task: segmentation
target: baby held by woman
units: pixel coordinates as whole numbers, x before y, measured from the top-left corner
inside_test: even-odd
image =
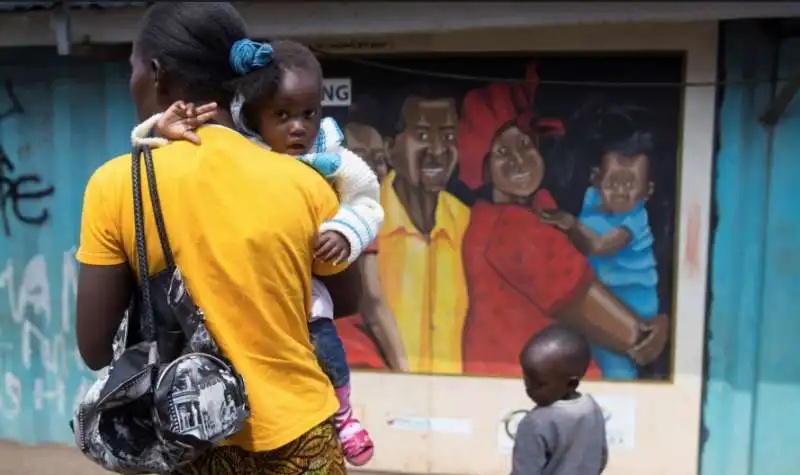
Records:
[[[232,85],[238,92],[230,110],[240,131],[272,150],[294,156],[313,167],[333,183],[342,204],[334,218],[322,225],[318,237],[316,257],[324,260],[353,262],[374,240],[385,216],[379,201],[379,187],[377,177],[363,160],[342,146],[344,136],[334,120],[320,117],[322,97],[322,68],[314,54],[303,45],[290,41],[279,41],[269,44],[243,39],[235,44],[230,55],[231,66],[243,77]],[[340,405],[334,419],[345,456],[352,465],[363,465],[371,459],[374,446],[369,434],[354,416],[350,403],[350,373],[344,349],[333,322],[333,302],[324,284],[313,278],[311,312],[309,316],[309,331],[318,360],[334,386]],[[132,136],[133,145],[163,146],[173,140],[199,141],[193,129],[211,119],[216,112],[216,104],[194,105],[177,102],[164,113],[156,115],[134,128]]]

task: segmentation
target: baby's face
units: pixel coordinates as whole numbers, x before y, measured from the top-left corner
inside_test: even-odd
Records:
[[[608,152],[603,156],[602,167],[596,179],[595,185],[600,192],[605,210],[614,213],[623,213],[631,211],[640,201],[649,198],[650,192],[650,185],[647,178],[648,174],[649,158],[645,155],[641,154],[631,157],[627,157],[615,152]]]
[[[295,156],[303,155],[311,150],[320,127],[320,118],[322,95],[321,81],[313,75],[302,71],[284,70],[280,85],[273,100],[259,111],[258,122],[259,133],[264,140],[274,151]]]

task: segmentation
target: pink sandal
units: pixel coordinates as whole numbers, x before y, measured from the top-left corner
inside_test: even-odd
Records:
[[[347,462],[354,466],[362,466],[369,462],[373,456],[374,450],[374,444],[368,433],[358,420],[353,417],[351,413],[348,417],[336,422],[339,438]]]

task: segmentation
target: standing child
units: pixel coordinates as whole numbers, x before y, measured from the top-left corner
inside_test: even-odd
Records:
[[[367,164],[356,155],[341,146],[344,136],[333,118],[320,119],[322,96],[322,69],[314,54],[303,45],[290,41],[279,41],[269,45],[241,39],[231,50],[230,64],[242,77],[233,86],[239,92],[230,110],[240,131],[275,151],[292,155],[313,167],[334,184],[343,205],[335,217],[321,226],[316,252],[319,259],[354,262],[374,239],[383,221],[383,210],[379,202],[379,185],[376,177]],[[366,430],[354,416],[350,402],[350,374],[343,345],[333,322],[333,304],[329,292],[321,281],[313,278],[309,333],[319,361],[334,386],[340,405],[334,419],[346,458],[353,465],[362,466],[372,458],[374,445]],[[172,105],[166,113],[152,117],[135,128],[131,135],[134,144],[163,145],[173,140],[199,141],[192,130],[213,117],[216,105],[208,104],[197,107],[179,102]],[[151,130],[163,138],[149,138]]]
[[[591,396],[576,391],[591,361],[591,351],[587,340],[581,335],[559,325],[551,325],[535,335],[527,342],[520,355],[520,360],[527,394],[536,405],[520,422],[515,436],[511,475],[597,475],[603,472],[607,461],[607,449],[604,418],[601,409]]]

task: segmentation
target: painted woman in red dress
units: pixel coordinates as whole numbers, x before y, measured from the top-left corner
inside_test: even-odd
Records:
[[[647,364],[660,354],[669,335],[665,315],[646,323],[612,295],[594,276],[586,258],[576,249],[562,232],[542,221],[537,213],[558,208],[553,197],[540,186],[545,174],[545,161],[539,151],[539,137],[564,134],[561,120],[536,117],[532,109],[533,98],[538,82],[536,64],[528,66],[526,85],[498,83],[468,92],[464,100],[463,111],[457,136],[459,156],[460,179],[472,190],[482,189],[472,209],[470,225],[464,239],[463,254],[470,304],[463,340],[464,370],[466,374],[492,376],[516,376],[520,374],[517,354],[532,334],[557,321],[570,326],[586,335],[592,342],[620,352],[627,352],[640,364]],[[600,376],[594,366],[594,377]]]

